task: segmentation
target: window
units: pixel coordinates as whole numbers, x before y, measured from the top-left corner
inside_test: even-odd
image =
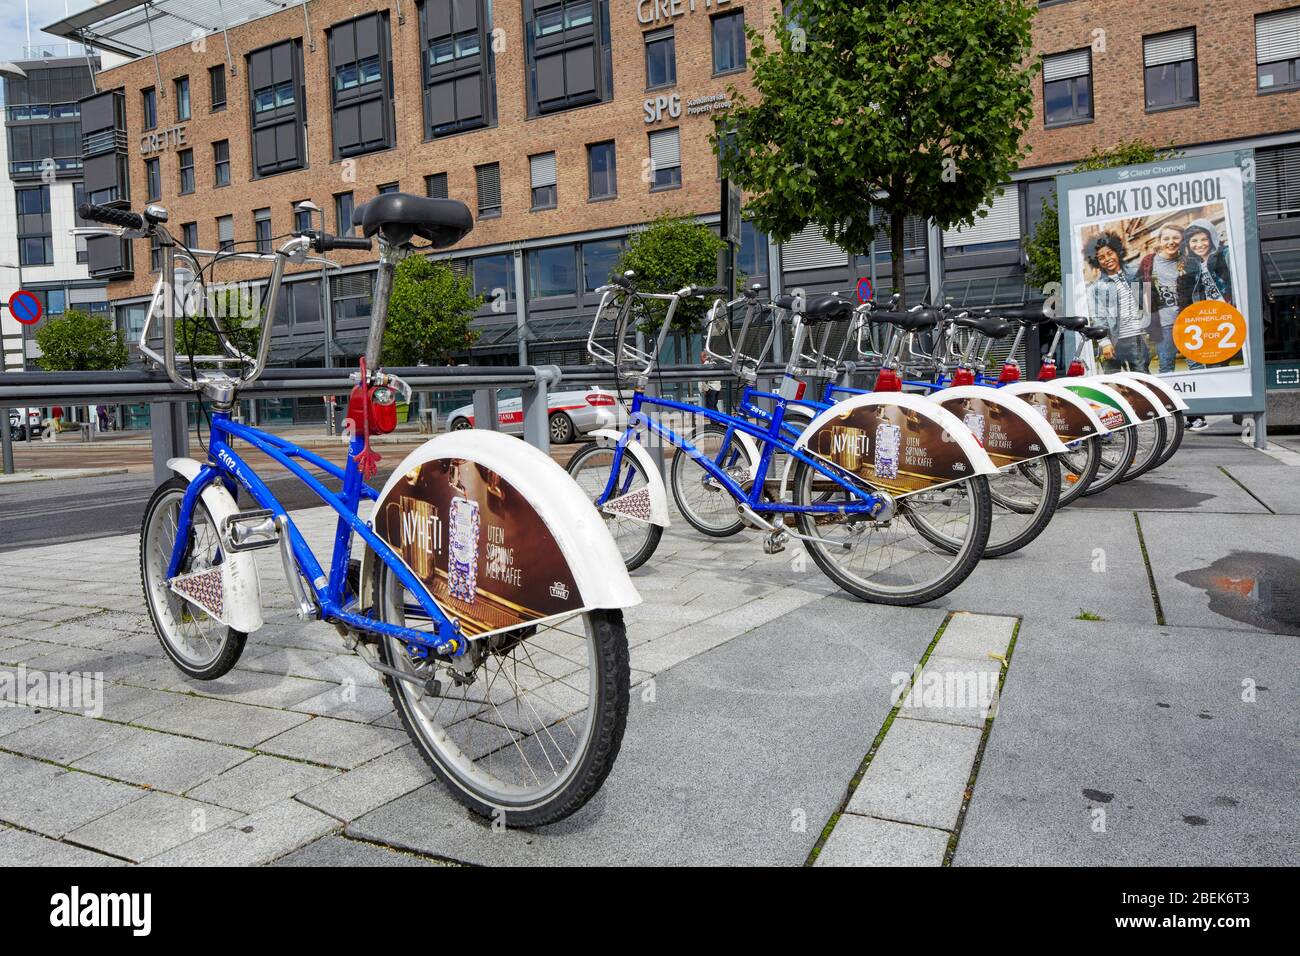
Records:
[[[352,192],[345,192],[334,196],[336,226],[335,230],[336,234],[342,236],[354,234],[353,220],[354,204],[354,196]]]
[[[1255,20],[1257,73],[1257,87],[1261,92],[1281,89],[1300,88],[1300,7],[1257,16]]]
[[[587,293],[591,293],[601,286],[607,284],[610,276],[614,271],[624,250],[624,242],[618,238],[584,243],[581,248],[584,289]]]
[[[530,297],[535,298],[576,295],[576,267],[575,246],[563,245],[529,250],[528,255]]]
[[[675,34],[672,26],[665,29],[649,32],[644,35],[646,67],[646,81],[647,89],[655,89],[675,85],[677,81],[675,55]]]
[[[65,313],[66,309],[66,291],[63,289],[51,289],[46,291],[45,296],[45,311],[52,315],[59,315]]]
[[[373,294],[373,272],[361,272],[334,276],[331,281],[333,308],[336,319],[340,321],[349,321],[360,322],[370,319]]]
[[[303,167],[305,163],[305,146],[303,139],[306,117],[302,80],[303,70],[300,40],[290,40],[253,52],[247,56],[247,78],[250,91],[253,175],[260,177]]]
[[[82,220],[79,214],[80,207],[87,202],[87,194],[84,182],[73,182],[74,200],[73,206],[74,214],[74,225],[79,227],[91,225],[86,221]],[[85,264],[89,261],[85,237],[76,237],[74,241],[76,253],[76,263]]]
[[[484,306],[491,306],[504,294],[504,301],[513,301],[515,296],[513,256],[509,253],[477,257],[472,260],[472,273],[474,295],[484,297]]]
[[[231,181],[230,172],[229,142],[224,140],[213,143],[214,161],[214,186],[219,187],[229,185]]]
[[[657,131],[649,134],[650,159],[653,172],[652,191],[677,188],[682,184],[679,128],[674,128],[669,130]]]
[[[217,218],[218,249],[222,251],[227,251],[233,249],[234,243],[234,238],[233,217],[228,215]]]
[[[532,210],[548,209],[555,208],[557,204],[557,174],[555,153],[551,152],[530,157]]]
[[[495,58],[490,46],[491,4],[480,0],[425,0],[421,7],[422,66],[426,139],[438,137],[492,125],[495,121]]]
[[[274,251],[272,247],[272,225],[270,208],[262,208],[253,211],[255,234],[257,244],[256,248],[259,253],[270,253]]]
[[[439,198],[444,199],[448,198],[448,184],[447,173],[443,172],[426,176],[425,179],[426,195],[431,198]]]
[[[611,198],[617,195],[616,164],[615,142],[610,141],[588,145],[589,199],[602,199]]]
[[[157,107],[156,90],[152,87],[142,90],[143,129],[149,130],[157,127]]]
[[[383,184],[377,187],[378,194],[381,195],[392,193],[397,193],[399,190],[399,184],[395,182]]]
[[[375,13],[332,27],[328,36],[332,79],[334,158],[353,156],[391,147],[394,143],[394,118],[388,80],[391,64],[387,14]]]
[[[161,199],[161,183],[160,162],[159,158],[145,159],[146,187],[148,201],[155,201]]]
[[[226,77],[224,64],[209,68],[210,107],[213,112],[226,109]]]
[[[501,216],[502,206],[500,183],[500,170],[498,162],[475,167],[477,186],[477,193],[478,215],[480,219]]]
[[[161,268],[161,251],[160,242],[157,234],[152,234],[149,239],[150,249],[150,270],[157,273]]]
[[[294,228],[296,232],[310,231],[313,227],[312,222],[313,217],[311,210],[297,208],[302,201],[298,201],[292,204]]]
[[[44,185],[36,187],[15,189],[17,216],[17,232],[20,265],[48,265],[53,263],[51,211],[49,186]]]
[[[187,222],[182,225],[182,244],[186,247],[192,249],[197,248],[199,243],[197,222]]]
[[[191,117],[190,83],[189,76],[177,78],[174,82],[174,90],[176,109],[176,118],[178,122],[188,121]]]
[[[195,192],[195,177],[193,149],[186,149],[178,152],[179,176],[179,194],[186,194]]]
[[[743,10],[715,16],[712,20],[713,75],[739,71],[745,69],[746,59],[744,22]]]
[[[529,115],[534,116],[573,108],[612,99],[612,60],[609,35],[609,0],[525,0],[525,36],[529,105]]]
[[[1262,219],[1291,219],[1300,216],[1300,146],[1295,145],[1256,149],[1256,203],[1258,216]]]
[[[1196,36],[1193,28],[1143,38],[1146,109],[1151,110],[1196,104],[1199,100],[1196,53]]]
[[[308,281],[294,282],[286,287],[288,294],[287,298],[292,301],[293,321],[294,325],[317,325],[321,319],[321,298],[319,281]]]
[[[1045,126],[1064,125],[1091,120],[1093,116],[1091,85],[1091,53],[1089,48],[1043,57],[1043,86]]]
[[[757,229],[747,220],[741,220],[741,241],[737,259],[737,268],[745,277],[750,278],[769,275],[768,236]]]

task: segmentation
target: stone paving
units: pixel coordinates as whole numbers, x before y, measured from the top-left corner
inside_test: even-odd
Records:
[[[295,620],[275,552],[258,553],[267,621],[228,676],[209,683],[186,680],[164,657],[142,609],[134,534],[0,554],[0,664],[6,672],[100,672],[105,678],[102,714],[0,705],[0,864],[439,865],[449,863],[953,863],[1298,863],[1294,770],[1300,763],[1300,597],[1297,593],[1300,471],[1224,435],[1190,435],[1178,457],[1160,471],[1062,512],[1039,540],[1019,554],[981,564],[969,581],[932,607],[869,606],[841,594],[794,548],[766,557],[756,536],[706,540],[677,520],[648,566],[633,575],[645,603],[627,613],[634,693],[622,753],[603,790],[573,818],[539,832],[495,831],[452,801],[414,753],[375,674],[326,625]],[[954,660],[1005,674],[996,716],[895,712],[897,684],[929,653],[931,665]],[[958,627],[934,646],[935,635],[963,611],[1001,618],[1018,637],[1000,657]],[[329,550],[331,513],[316,508],[294,515],[319,552]]]

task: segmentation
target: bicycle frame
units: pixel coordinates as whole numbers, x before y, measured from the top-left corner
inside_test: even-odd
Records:
[[[227,412],[217,411],[212,415],[209,460],[186,489],[177,522],[178,530],[167,572],[168,579],[178,574],[190,539],[194,506],[204,488],[221,479],[231,492],[240,486],[263,508],[272,512],[283,536],[287,536],[289,550],[285,552],[286,576],[300,574],[310,585],[317,614],[325,621],[341,623],[360,631],[397,638],[430,654],[460,656],[469,644],[461,635],[459,625],[445,616],[424,587],[386,543],[357,515],[361,499],[376,500],[379,494],[363,481],[356,458],[365,440],[354,437],[350,444],[347,465],[344,469],[289,441],[232,420]],[[353,533],[358,535],[418,599],[420,613],[434,623],[435,641],[427,633],[369,618],[350,609],[347,579]],[[339,515],[328,576],[279,500],[231,446],[240,438],[291,472]],[[341,494],[333,493],[295,459],[300,459],[344,483]]]

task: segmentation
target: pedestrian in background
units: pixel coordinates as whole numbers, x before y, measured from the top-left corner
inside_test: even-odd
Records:
[[[714,411],[721,411],[722,384],[720,380],[709,380],[701,383],[702,405]],[[708,366],[712,364],[706,353],[702,351],[700,357],[701,364]]]

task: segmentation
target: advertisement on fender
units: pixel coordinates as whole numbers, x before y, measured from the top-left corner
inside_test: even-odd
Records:
[[[460,459],[439,459],[424,463],[406,474],[391,490],[376,515],[375,532],[397,552],[450,618],[458,619],[465,635],[475,636],[582,609],[582,598],[558,545],[542,519],[519,491],[485,466]]]
[[[993,462],[999,468],[1025,460],[1040,457],[1047,453],[1042,441],[1029,423],[1005,406],[982,398],[966,397],[943,401],[942,406],[962,420],[982,446]]]
[[[1097,430],[1086,413],[1059,395],[1038,391],[1017,391],[1017,396],[1029,403],[1046,419],[1061,440],[1066,443],[1095,435]]]
[[[858,476],[871,485],[896,494],[907,493],[972,476],[973,470],[963,451],[956,443],[946,439],[944,429],[936,422],[906,407],[889,405],[869,405],[855,408],[827,422],[809,440],[807,446],[812,453]]]
[[[1206,156],[1172,158],[1146,164],[1058,177],[1064,293],[1062,310],[1106,327],[1109,336],[1096,342],[1092,370],[1107,373],[1130,371],[1159,376],[1197,412],[1257,411],[1264,407],[1263,338],[1253,151],[1243,151]]]

